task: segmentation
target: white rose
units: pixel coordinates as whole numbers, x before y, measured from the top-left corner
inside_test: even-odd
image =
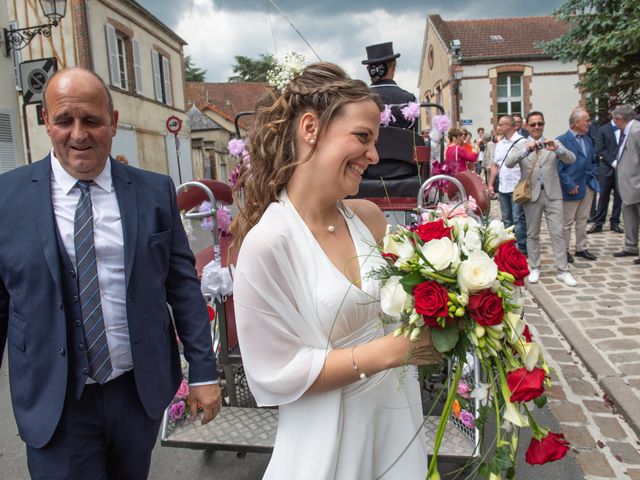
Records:
[[[514,228],[513,226],[505,228],[501,220],[494,219],[489,223],[488,230],[488,239],[487,243],[488,248],[492,250],[496,248],[507,241],[515,239],[515,236],[513,232]]]
[[[405,229],[401,229],[395,235],[390,233],[391,226],[387,224],[387,231],[383,240],[383,251],[386,253],[392,254],[399,258],[394,264],[398,267],[402,264],[407,263],[414,255],[415,251],[413,245],[406,236],[400,233]]]
[[[401,312],[411,306],[411,296],[406,293],[400,282],[400,276],[392,276],[380,289],[381,310],[387,315],[397,320],[400,319]]]
[[[460,243],[462,252],[466,255],[469,256],[471,252],[482,249],[482,243],[479,231],[475,228],[471,228],[466,231],[462,240]]]
[[[463,293],[472,294],[484,289],[490,288],[496,279],[498,271],[497,266],[487,253],[481,250],[476,250],[470,253],[469,257],[460,264],[457,273],[457,279]]]
[[[434,271],[440,271],[444,270],[453,264],[454,268],[459,260],[459,250],[457,245],[448,238],[445,237],[440,239],[430,240],[421,247],[421,251],[426,259],[433,268]]]
[[[459,239],[466,232],[473,229],[479,229],[480,225],[474,218],[463,216],[455,216],[446,220],[448,225],[453,227],[454,238]]]

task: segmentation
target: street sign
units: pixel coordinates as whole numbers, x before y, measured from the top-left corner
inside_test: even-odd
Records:
[[[42,95],[45,83],[48,79],[57,69],[57,63],[55,58],[46,58],[42,59],[22,62],[20,64],[20,74],[23,87],[23,100],[25,105],[32,104],[42,103],[44,99]]]
[[[182,121],[177,116],[173,115],[167,118],[166,125],[167,130],[171,133],[176,134],[181,130],[182,125]]]
[[[465,126],[469,126],[473,125],[473,120],[471,119],[462,119],[461,121],[461,125]]]

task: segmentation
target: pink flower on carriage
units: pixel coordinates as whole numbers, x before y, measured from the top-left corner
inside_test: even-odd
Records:
[[[466,427],[470,429],[474,429],[475,427],[475,419],[474,415],[466,410],[462,409],[458,418],[465,426]]]
[[[437,115],[433,117],[432,124],[433,128],[443,134],[447,132],[450,127],[451,123],[449,119],[446,115]]]
[[[169,419],[173,421],[180,420],[184,414],[185,410],[185,404],[182,400],[178,402],[173,404],[169,407],[168,414]]]
[[[246,145],[243,139],[230,139],[227,147],[230,154],[234,156],[239,157],[246,151]]]
[[[189,394],[189,387],[188,382],[184,379],[183,379],[178,390],[175,395],[177,397],[182,399],[186,398]]]
[[[226,207],[220,206],[217,211],[218,231],[223,235],[228,235],[230,231],[231,215],[229,210]],[[204,230],[209,231],[213,231],[213,221],[212,217],[207,217],[202,220],[201,227]],[[199,208],[199,212],[206,212],[211,210],[211,203],[207,201],[203,201]]]
[[[386,127],[387,125],[388,127],[391,122],[395,122],[396,118],[392,115],[391,108],[387,105],[385,105],[384,109],[380,114],[380,124]]]
[[[406,106],[401,109],[401,112],[405,119],[413,123],[420,115],[420,104],[416,102],[409,102]]]

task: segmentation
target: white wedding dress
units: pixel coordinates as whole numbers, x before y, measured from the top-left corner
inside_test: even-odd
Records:
[[[424,479],[427,471],[426,437],[424,432],[419,387],[413,367],[382,372],[343,388],[319,394],[304,394],[320,373],[327,353],[334,348],[348,348],[384,335],[379,317],[378,282],[366,274],[384,261],[373,247],[374,239],[364,223],[349,211],[344,214],[357,252],[361,271],[362,289],[356,287],[333,265],[283,191],[279,202],[271,203],[258,224],[249,232],[241,248],[234,280],[235,311],[241,350],[249,385],[260,406],[279,406],[279,423],[273,454],[264,478],[271,480],[368,480],[376,478],[410,480]]]

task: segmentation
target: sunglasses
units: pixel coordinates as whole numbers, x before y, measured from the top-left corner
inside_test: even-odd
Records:
[[[545,122],[534,122],[532,123],[528,123],[528,126],[531,127],[541,127],[545,125]]]

